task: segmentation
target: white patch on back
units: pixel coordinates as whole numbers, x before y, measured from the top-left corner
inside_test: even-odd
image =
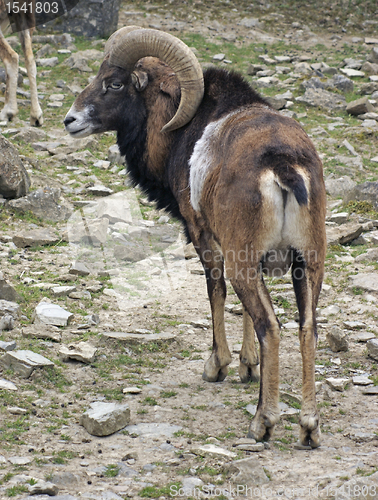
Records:
[[[191,193],[190,200],[194,210],[199,211],[200,209],[200,202],[203,186],[210,171],[215,167],[214,162],[214,147],[224,124],[228,119],[238,113],[244,111],[244,109],[240,109],[231,113],[230,113],[218,120],[210,123],[207,125],[201,137],[196,143],[194,147],[193,152],[189,161],[190,171],[190,187]]]

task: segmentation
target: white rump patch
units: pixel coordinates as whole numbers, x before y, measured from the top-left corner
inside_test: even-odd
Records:
[[[200,209],[200,200],[204,183],[209,173],[214,167],[214,149],[217,145],[217,141],[220,132],[225,122],[234,115],[243,111],[245,109],[240,109],[227,115],[216,121],[209,123],[206,127],[201,137],[196,143],[194,147],[193,152],[189,161],[190,169],[190,187],[191,193],[190,200],[194,210],[199,211]]]

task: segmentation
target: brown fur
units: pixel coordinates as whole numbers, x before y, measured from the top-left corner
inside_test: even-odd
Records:
[[[32,49],[31,39],[35,24],[34,16],[35,0],[25,2],[28,8],[27,12],[21,11],[9,14],[9,20],[18,32],[22,48],[25,58],[25,63],[29,80],[31,101],[30,121],[31,125],[38,126],[43,125],[43,120],[42,111],[38,100],[36,76],[37,72]],[[0,115],[0,119],[11,121],[18,114],[18,109],[16,96],[18,72],[18,56],[4,37],[0,28],[0,56],[5,65],[7,74],[5,98],[5,105]],[[0,26],[6,26],[7,22],[7,9],[5,0],[0,0]]]

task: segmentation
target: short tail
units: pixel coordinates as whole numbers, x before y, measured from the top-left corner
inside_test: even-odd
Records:
[[[275,175],[282,189],[292,191],[299,205],[306,205],[308,202],[308,190],[307,190],[304,178],[293,166],[287,163],[282,162],[281,164],[276,165],[273,169]]]

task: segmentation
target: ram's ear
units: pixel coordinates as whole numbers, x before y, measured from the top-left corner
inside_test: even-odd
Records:
[[[147,73],[139,70],[136,70],[131,74],[132,82],[137,91],[141,92],[142,91],[147,87],[148,83],[148,77]]]
[[[174,74],[171,74],[169,78],[164,81],[160,83],[160,88],[163,93],[167,94],[173,99],[177,99],[180,95],[180,88],[176,78],[174,78]]]

